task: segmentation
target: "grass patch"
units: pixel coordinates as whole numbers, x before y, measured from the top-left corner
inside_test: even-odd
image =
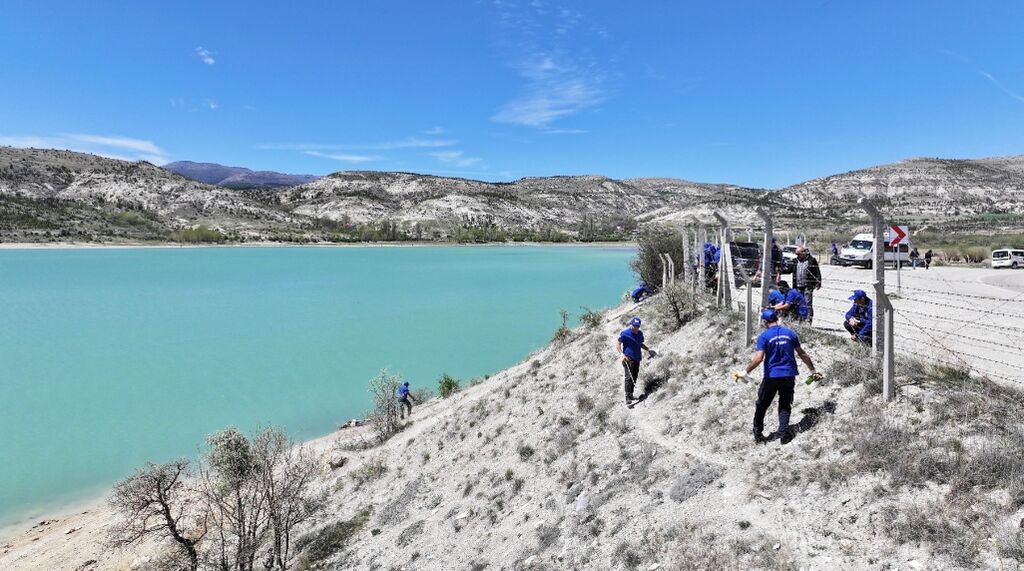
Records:
[[[362,530],[370,516],[370,510],[364,510],[349,520],[339,520],[301,537],[296,542],[296,550],[299,554],[296,567],[300,571],[319,568],[320,564],[337,555],[344,552],[355,539],[357,534]]]

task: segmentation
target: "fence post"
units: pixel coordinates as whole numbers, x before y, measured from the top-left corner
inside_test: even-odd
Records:
[[[742,273],[744,277],[746,286],[745,323],[745,345],[749,346],[753,339],[753,318],[754,312],[752,306],[753,299],[751,278],[744,268]]]
[[[762,254],[761,283],[761,291],[759,307],[763,307],[767,306],[772,270],[771,249],[772,239],[774,235],[772,217],[762,207],[758,207],[754,210],[763,219],[765,226],[765,231]]]
[[[666,286],[668,277],[668,266],[665,253],[659,253],[659,258],[661,262],[662,268],[662,282],[661,286],[663,290]]]
[[[675,283],[676,270],[675,269],[674,261],[669,253],[665,253],[665,257],[668,263],[669,281],[670,286]]]
[[[729,263],[731,251],[728,243],[731,241],[728,221],[717,210],[713,213],[721,226],[720,243],[719,282],[719,288],[718,299],[721,305],[731,308],[732,302],[731,290],[733,285],[734,276]]]
[[[877,281],[874,284],[876,299],[876,305],[880,307],[885,323],[885,328],[882,359],[882,391],[885,401],[891,401],[895,395],[895,386],[894,382],[895,368],[894,329],[894,310],[884,290],[884,284]]]
[[[879,284],[883,293],[885,284],[884,261],[885,245],[883,234],[885,224],[882,216],[872,203],[862,196],[857,202],[871,218],[872,222],[874,241],[873,260],[872,265],[874,272],[874,282]],[[872,321],[873,325],[872,346],[872,354],[877,357],[883,356],[886,324],[883,320],[883,310],[881,300],[876,300],[873,309]]]
[[[695,269],[695,292],[699,291],[700,288],[704,288],[706,284],[706,269],[703,260],[703,243],[706,243],[706,227],[695,216],[689,216],[695,225],[694,230],[694,255],[696,264]],[[703,242],[699,242],[702,236],[703,233]]]
[[[692,270],[690,266],[690,262],[688,232],[687,228],[684,226],[681,230],[681,241],[683,256],[682,262],[683,264],[683,270],[681,276],[684,284],[689,283]]]

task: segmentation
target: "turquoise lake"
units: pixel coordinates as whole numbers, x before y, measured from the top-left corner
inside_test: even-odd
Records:
[[[319,436],[368,409],[367,381],[383,368],[402,374],[414,387],[433,387],[443,372],[465,381],[513,365],[549,341],[563,307],[578,316],[581,306],[600,308],[616,305],[634,280],[628,267],[633,249],[590,247],[484,246],[480,247],[415,247],[0,250],[0,455],[0,523],[11,523],[99,493],[141,464],[195,455],[206,434],[232,424],[248,430],[261,426],[282,426],[299,439]]]

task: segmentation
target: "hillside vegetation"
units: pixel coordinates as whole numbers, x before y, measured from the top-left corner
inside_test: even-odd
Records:
[[[663,178],[614,179],[598,176],[527,177],[506,184],[408,173],[358,171],[340,172],[295,186],[281,186],[292,179],[193,162],[177,169],[226,186],[201,183],[144,162],[133,163],[67,151],[0,147],[0,242],[82,242],[175,241],[179,231],[201,225],[221,233],[227,242],[272,241],[297,243],[422,240],[470,242],[629,240],[643,225],[680,224],[695,216],[710,222],[714,211],[722,212],[736,229],[761,226],[753,208],[763,206],[774,214],[778,230],[841,232],[864,227],[866,220],[855,199],[869,195],[894,220],[939,232],[998,232],[1024,229],[1024,157],[972,160],[914,159],[810,181],[775,191]],[[264,176],[258,185],[249,174]]]

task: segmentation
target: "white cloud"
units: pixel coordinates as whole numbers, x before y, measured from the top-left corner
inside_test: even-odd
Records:
[[[325,153],[317,151],[304,151],[304,154],[311,156],[339,161],[343,162],[356,163],[372,162],[382,160],[383,157],[376,156],[330,153]]]
[[[73,133],[54,136],[0,136],[0,145],[22,147],[62,149],[93,154],[120,160],[132,161],[145,160],[154,164],[166,164],[170,159],[167,152],[151,141],[126,137]]]
[[[203,63],[208,65],[212,65],[216,63],[216,61],[213,57],[213,53],[207,49],[201,46],[195,48],[195,52],[199,58]]]
[[[516,11],[515,6],[505,7],[501,19],[510,38],[504,43],[511,48],[510,65],[524,81],[522,93],[503,104],[491,118],[495,122],[522,126],[553,132],[552,123],[599,104],[607,98],[603,85],[606,75],[603,69],[609,62],[601,62],[593,49],[580,50],[576,46],[589,44],[576,36],[589,34],[599,48],[608,38],[607,32],[595,25],[583,26],[587,20],[581,12],[567,9],[558,10],[549,18],[541,18],[526,11]]]
[[[418,148],[441,148],[455,145],[458,141],[439,139],[409,137],[404,139],[380,143],[358,144],[327,144],[305,143],[268,143],[257,145],[258,149],[269,150],[314,151],[374,150],[388,150]]]
[[[424,131],[423,130],[423,134],[432,136],[441,135],[446,133],[445,129],[439,126],[436,126],[432,128]]]
[[[1024,96],[1021,95],[1009,89],[991,74],[983,70],[978,70],[979,74],[988,80],[1007,95],[1019,101],[1024,102]]]
[[[475,157],[465,157],[463,151],[459,150],[449,150],[429,153],[429,155],[443,163],[452,165],[459,168],[464,168],[473,166],[482,163],[482,159]]]
[[[211,100],[206,100],[206,104],[209,110],[214,110],[218,109],[219,105],[216,101]]]

